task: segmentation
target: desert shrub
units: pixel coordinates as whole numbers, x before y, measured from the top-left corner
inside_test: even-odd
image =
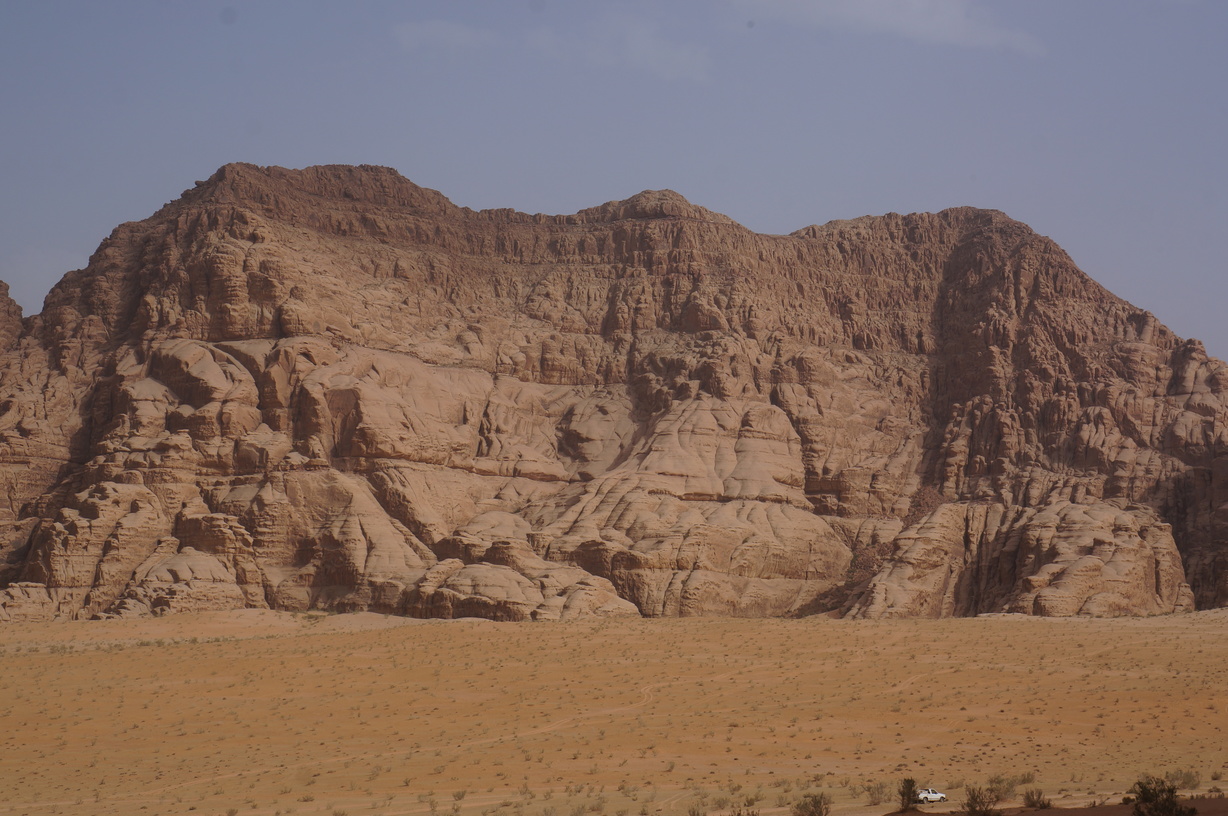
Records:
[[[807,794],[793,804],[791,811],[794,816],[829,816],[832,802],[830,795],[822,792],[815,794]]]
[[[985,791],[992,799],[992,805],[996,805],[1013,797],[1019,780],[1015,777],[1008,777],[1000,774],[994,776],[989,779]]]
[[[911,778],[905,778],[900,781],[897,789],[900,811],[911,811],[916,809],[916,802],[918,790],[915,779]]]
[[[1223,775],[1221,771],[1217,770],[1212,772],[1210,776],[1211,780],[1215,781],[1219,781]]]
[[[977,786],[966,786],[962,812],[970,816],[1001,816],[1001,812],[996,809],[996,805],[1001,801],[989,787],[984,788]]]
[[[1165,774],[1165,780],[1179,789],[1194,789],[1200,786],[1201,780],[1201,776],[1199,772],[1191,768],[1186,769],[1171,771]]]
[[[1036,809],[1049,809],[1053,806],[1051,800],[1047,799],[1041,789],[1031,789],[1024,792],[1023,801],[1025,807]]]
[[[889,798],[890,792],[890,787],[888,783],[884,781],[877,781],[871,783],[866,786],[866,792],[868,803],[875,806],[883,804]]]
[[[1129,791],[1135,798],[1133,809],[1134,816],[1194,816],[1197,812],[1196,808],[1179,804],[1176,797],[1176,786],[1167,780],[1151,775],[1146,775],[1138,780]]]

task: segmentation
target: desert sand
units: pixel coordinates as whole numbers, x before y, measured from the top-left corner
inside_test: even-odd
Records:
[[[830,792],[839,814],[883,814],[893,803],[870,804],[867,786],[908,776],[947,792],[953,801],[926,811],[955,809],[964,784],[983,784],[992,774],[1026,775],[1061,807],[1119,799],[1141,773],[1192,769],[1205,793],[1228,768],[1228,610],[1139,619],[1041,619],[1018,616],[891,621],[688,619],[523,624],[472,620],[421,621],[370,614],[328,615],[245,610],[136,620],[6,625],[0,631],[0,814],[506,814],[510,816],[635,816],[726,812],[737,806],[781,815],[803,792]]]

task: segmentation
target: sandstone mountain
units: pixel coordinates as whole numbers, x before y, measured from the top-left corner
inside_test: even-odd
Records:
[[[48,295],[42,314],[25,319],[4,292],[0,305],[0,619],[69,618],[247,607],[376,611],[416,616],[560,619],[598,615],[781,615],[832,612],[854,617],[959,616],[998,611],[1043,615],[1142,615],[1228,605],[1228,367],[1088,279],[1056,244],[997,212],[972,209],[838,221],[783,236],[758,235],[669,191],[648,192],[563,217],[464,209],[384,168],[327,166],[296,170],[229,164],[145,221],[120,225],[81,270],[68,273]]]

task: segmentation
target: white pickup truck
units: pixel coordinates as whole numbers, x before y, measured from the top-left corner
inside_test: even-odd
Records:
[[[918,790],[916,797],[917,803],[924,803],[947,802],[947,796],[931,788]]]

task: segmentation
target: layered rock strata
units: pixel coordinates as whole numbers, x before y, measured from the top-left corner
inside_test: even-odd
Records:
[[[0,618],[18,620],[143,614],[239,607],[378,611],[402,615],[552,620],[611,615],[785,615],[835,611],[855,617],[938,616],[1009,612],[1043,615],[1140,615],[1228,605],[1228,367],[1084,276],[1057,245],[998,212],[971,209],[853,219],[774,236],[756,234],[669,191],[649,192],[564,217],[464,209],[382,167],[316,167],[299,171],[229,164],[145,221],[120,225],[81,270],[68,273],[33,318],[0,295],[0,587]]]

